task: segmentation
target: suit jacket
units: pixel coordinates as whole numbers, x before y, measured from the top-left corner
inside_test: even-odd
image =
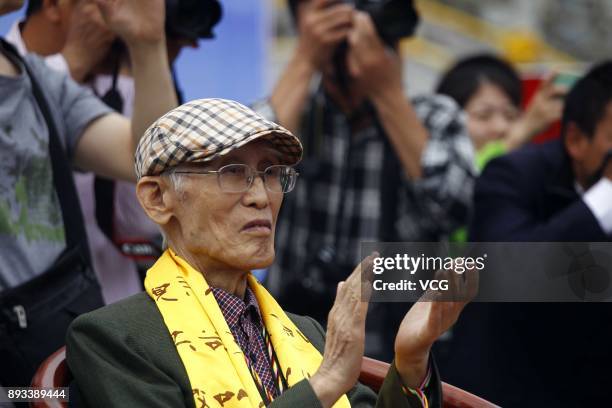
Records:
[[[92,407],[184,407],[195,408],[190,384],[184,367],[161,315],[153,300],[144,292],[116,303],[78,317],[69,329],[67,337],[67,360],[76,382],[85,406]],[[414,396],[407,397],[401,389],[401,380],[393,364],[377,398],[375,392],[358,383],[348,394],[352,407],[421,407],[420,401]],[[269,405],[275,407],[321,407],[320,403],[308,381],[303,380],[287,390]],[[311,318],[288,313],[289,317],[322,354],[324,347],[324,332],[321,326]],[[435,366],[432,380],[430,406],[440,406],[441,388]],[[214,367],[210,367],[210,375],[216,375]],[[206,401],[213,406],[214,401]]]
[[[454,329],[452,341],[436,350],[441,375],[449,382],[469,390],[505,407],[543,407],[609,406],[612,396],[610,387],[612,360],[612,307],[605,303],[474,303],[466,307],[462,317]],[[491,161],[476,184],[474,212],[470,227],[470,240],[483,242],[556,241],[608,241],[606,236],[594,216],[576,192],[569,159],[560,140],[540,145],[533,145]]]
[[[584,241],[596,242],[609,240],[594,216],[575,190],[574,181],[569,158],[565,152],[561,141],[554,141],[541,145],[531,145],[490,162],[476,183],[475,194],[474,211],[469,230],[470,240],[487,242],[500,241],[522,241],[526,242],[543,241],[557,242]]]

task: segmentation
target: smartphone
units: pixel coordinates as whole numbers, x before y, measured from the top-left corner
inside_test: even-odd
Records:
[[[580,77],[577,75],[569,73],[560,73],[555,76],[554,83],[556,85],[558,85],[569,89],[573,87],[573,85],[577,82]]]

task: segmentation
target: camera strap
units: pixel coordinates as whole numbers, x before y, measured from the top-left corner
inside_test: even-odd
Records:
[[[115,201],[115,181],[111,179],[97,175],[94,176],[94,191],[95,213],[96,221],[100,229],[110,242],[115,243],[114,225]],[[119,113],[123,113],[124,103],[123,98],[117,89],[117,85],[122,56],[122,46],[116,41],[113,45],[114,56],[111,86],[107,91],[100,99],[110,108]]]
[[[331,123],[329,118],[326,114],[325,106],[328,102],[324,96],[321,83],[321,88],[315,98],[315,103],[310,113],[311,117],[309,122],[315,126],[308,130],[307,141],[309,146],[308,157],[312,160],[317,160],[323,153],[325,134],[325,126]],[[349,131],[343,164],[344,165],[341,171],[340,178],[338,198],[335,215],[336,220],[333,234],[332,249],[337,250],[341,232],[345,205],[344,198],[348,189],[349,181],[349,177],[348,164],[351,158],[353,143],[353,136]],[[308,197],[310,196],[314,182],[314,177],[307,182]]]
[[[96,175],[94,181],[95,216],[97,224],[102,232],[121,254],[138,262],[142,261],[146,264],[157,259],[162,251],[160,246],[153,240],[147,238],[125,239],[117,236],[114,225],[115,213],[115,180]],[[125,49],[119,41],[113,44],[115,59],[112,73],[111,86],[101,98],[104,103],[119,114],[123,114],[124,108],[124,100],[118,88],[119,73]],[[178,84],[174,67],[172,65],[171,72],[179,104],[183,104],[183,93]]]
[[[312,196],[314,180],[319,176],[320,167],[317,156],[321,150],[318,144],[322,142],[322,129],[324,128],[323,117],[323,103],[321,93],[317,91],[314,97],[314,102],[301,122],[301,126],[304,131],[303,136],[305,136],[304,145],[304,158],[298,165],[298,169],[304,180],[306,197],[308,198]],[[291,239],[294,235],[295,226],[296,222],[305,225],[309,225],[310,221],[309,211],[299,211],[299,202],[295,195],[291,206],[281,211],[289,211],[286,218],[290,220],[289,225],[288,235]],[[307,251],[310,252],[315,249],[308,246]]]
[[[388,138],[377,116],[375,114],[375,122],[379,134],[383,135],[384,150],[380,184],[380,202],[381,210],[379,222],[379,240],[382,242],[395,242],[398,238],[396,223],[398,214],[398,190],[401,183],[401,176],[402,170],[399,159]]]

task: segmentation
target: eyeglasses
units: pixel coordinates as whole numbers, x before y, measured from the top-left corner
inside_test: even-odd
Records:
[[[216,174],[219,187],[223,192],[232,193],[237,193],[244,192],[250,189],[256,176],[261,176],[265,186],[268,191],[276,193],[288,193],[294,189],[298,174],[293,167],[286,165],[273,165],[268,167],[263,171],[258,171],[245,164],[230,164],[215,170],[174,170],[174,174],[197,174],[201,175]]]

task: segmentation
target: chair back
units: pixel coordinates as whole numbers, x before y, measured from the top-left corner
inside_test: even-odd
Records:
[[[51,388],[68,387],[72,377],[66,362],[66,349],[64,346],[46,359],[37,370],[32,381],[32,387],[43,388]],[[497,408],[497,406],[481,398],[459,388],[443,382],[442,384],[443,404],[443,408]],[[362,363],[361,371],[359,379],[361,383],[369,387],[378,392],[390,367],[390,364],[377,360],[366,357],[364,357]],[[67,403],[56,400],[46,400],[29,403],[31,408],[67,408]]]
[[[72,377],[66,362],[66,350],[64,346],[48,357],[39,367],[34,376],[32,382],[32,387],[43,388],[51,388],[68,387]],[[53,399],[31,402],[29,407],[36,408],[66,408],[68,403]]]
[[[443,408],[498,408],[498,406],[468,392],[446,383],[442,382],[442,386]],[[378,393],[391,364],[370,358],[364,357],[362,363],[361,371],[359,381],[363,384],[371,388]]]

